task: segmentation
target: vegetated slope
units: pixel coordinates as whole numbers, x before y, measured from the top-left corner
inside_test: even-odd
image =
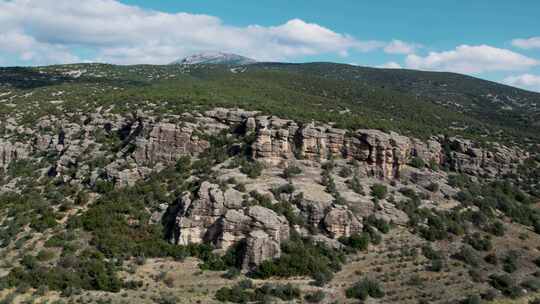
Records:
[[[340,128],[377,128],[425,138],[437,134],[459,134],[475,138],[489,138],[501,141],[518,141],[524,143],[535,143],[539,140],[538,113],[536,107],[540,94],[533,93],[462,75],[401,70],[386,70],[325,63],[301,64],[285,64],[261,63],[252,65],[236,67],[225,65],[115,66],[98,64],[42,67],[38,68],[5,68],[0,70],[0,82],[11,94],[15,107],[0,106],[4,113],[21,110],[27,114],[37,111],[57,111],[57,107],[51,107],[44,101],[58,99],[50,93],[59,90],[66,94],[64,107],[91,108],[114,105],[115,110],[120,111],[142,107],[148,103],[165,111],[174,111],[217,106],[235,106],[256,110],[302,121],[316,120],[337,123]],[[26,95],[32,88],[32,96]],[[33,104],[30,110],[24,107]]]
[[[540,194],[540,158],[510,143],[524,142],[519,120],[498,121],[401,90],[358,80],[339,69],[362,69],[338,65],[315,71],[308,68],[325,64],[302,65],[262,64],[246,66],[209,65],[129,66],[86,64],[32,68],[9,68],[0,70],[0,254],[3,258],[0,279],[0,299],[14,302],[62,296],[76,302],[192,303],[265,301],[269,300],[353,303],[371,296],[381,303],[442,303],[517,296],[540,289],[540,263],[536,246],[540,241],[540,212],[536,203]],[[434,135],[462,135],[486,141],[486,145],[458,137]],[[532,127],[527,136],[533,145],[539,142]],[[258,109],[269,115],[232,108]],[[357,128],[376,128],[400,134]],[[402,135],[421,137],[422,141]],[[219,106],[227,108],[204,111]]]
[[[396,91],[410,95],[422,100],[428,100],[452,110],[457,111],[476,118],[481,121],[496,125],[525,129],[539,126],[540,110],[539,106],[540,94],[493,82],[455,73],[441,72],[430,72],[401,69],[383,69],[354,66],[330,63],[312,63],[298,65],[284,64],[268,65],[274,69],[296,71],[303,74],[314,75],[328,79],[348,81],[358,84],[363,84],[383,89]]]

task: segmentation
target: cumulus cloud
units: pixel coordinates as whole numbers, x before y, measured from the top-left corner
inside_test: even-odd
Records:
[[[69,52],[66,48],[60,45],[41,43],[30,36],[16,32],[8,32],[4,33],[0,33],[0,53],[5,52],[17,55],[21,61],[33,62],[37,64],[43,64],[59,62],[62,63],[71,63],[81,61],[78,57]]]
[[[442,71],[449,71],[461,73],[475,74],[493,71],[507,71],[524,70],[540,64],[538,60],[533,59],[512,51],[498,48],[486,45],[471,46],[467,45],[460,45],[453,50],[441,52],[430,52],[427,56],[423,57],[415,54],[407,55],[406,62],[407,67],[415,69]]]
[[[526,49],[540,49],[540,37],[530,37],[532,38],[522,39],[516,39],[512,40],[512,45],[519,48]]]
[[[385,46],[384,51],[389,54],[410,54],[414,53],[417,49],[421,47],[420,45],[412,43],[405,42],[400,40],[393,40]]]
[[[399,63],[392,61],[391,61],[382,65],[376,66],[380,68],[395,69],[401,69],[402,67]]]
[[[70,62],[78,59],[74,54],[79,49],[89,50],[97,56],[93,60],[124,64],[137,63],[167,63],[175,59],[198,51],[215,50],[234,52],[261,60],[281,60],[303,56],[330,53],[346,56],[352,51],[365,52],[382,48],[387,44],[379,41],[363,41],[349,35],[335,32],[325,27],[298,19],[294,19],[280,25],[268,26],[251,25],[244,27],[238,27],[225,24],[218,18],[213,16],[184,13],[166,13],[124,4],[114,0],[87,0],[83,1],[61,0],[0,0],[0,26],[2,30],[0,51],[17,55],[22,60],[33,64],[47,62]]]
[[[514,86],[538,92],[540,92],[540,75],[526,74],[522,74],[524,75],[510,76],[508,77],[503,80],[504,83]]]

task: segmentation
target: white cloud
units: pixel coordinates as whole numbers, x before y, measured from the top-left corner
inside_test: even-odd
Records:
[[[516,39],[512,40],[512,45],[519,48],[526,49],[540,49],[540,37],[530,37],[532,38],[522,39]]]
[[[399,63],[392,61],[391,61],[382,65],[376,66],[380,68],[395,69],[401,69],[402,67]]]
[[[540,92],[540,76],[538,75],[528,74],[524,74],[522,75],[514,76],[510,76],[504,79],[503,83],[514,86],[534,91],[539,92]]]
[[[414,53],[417,49],[421,47],[420,45],[412,43],[408,43],[400,40],[393,40],[385,46],[384,50],[386,53],[393,54],[410,54]]]
[[[387,43],[376,41],[363,41],[349,35],[335,32],[317,24],[294,19],[278,26],[267,26],[253,25],[242,27],[226,25],[218,17],[185,13],[165,13],[123,4],[114,0],[87,0],[83,1],[63,0],[0,0],[0,24],[3,39],[0,45],[0,56],[2,51],[17,55],[22,60],[31,63],[56,62],[70,62],[78,58],[72,54],[81,49],[97,54],[95,60],[124,64],[135,63],[167,63],[175,59],[198,51],[215,50],[234,52],[261,60],[281,60],[303,56],[329,53],[346,56],[352,51],[365,52],[383,48]]]
[[[33,62],[37,64],[43,64],[59,62],[64,63],[71,63],[81,61],[78,57],[72,54],[63,46],[37,42],[33,37],[17,32],[9,32],[0,33],[0,55],[2,51],[9,53],[15,54],[23,61]]]
[[[471,46],[467,45],[460,45],[453,50],[441,52],[431,52],[424,57],[413,54],[407,56],[406,61],[407,67],[415,69],[443,71],[448,71],[474,74],[492,71],[507,71],[524,70],[540,64],[538,60],[533,59],[512,51],[498,48],[486,45]]]

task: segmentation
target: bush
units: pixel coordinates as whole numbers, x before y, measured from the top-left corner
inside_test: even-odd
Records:
[[[240,171],[245,174],[250,178],[256,178],[260,176],[264,167],[263,166],[260,162],[255,161],[251,162],[244,162],[241,167]]]
[[[425,161],[421,158],[419,157],[415,157],[411,159],[410,165],[413,167],[420,169],[424,168],[426,165]]]
[[[310,276],[316,280],[322,282],[333,273],[341,269],[341,264],[344,263],[344,254],[319,243],[315,243],[307,239],[300,239],[296,236],[292,236],[290,240],[282,244],[282,253],[280,257],[274,260],[266,260],[250,273],[250,276],[257,278],[264,279],[274,276],[282,277],[305,276]]]
[[[540,298],[534,298],[536,299],[529,300],[529,304],[540,304]]]
[[[492,249],[492,245],[491,240],[489,237],[482,237],[478,232],[471,235],[467,235],[465,238],[465,242],[472,246],[475,249],[481,251],[488,251]]]
[[[378,282],[372,279],[364,278],[346,290],[346,294],[347,298],[352,298],[361,300],[365,300],[369,297],[376,298],[381,298],[385,295],[384,291]]]
[[[260,287],[255,290],[256,298],[259,299],[264,298],[264,296],[271,296],[276,297],[284,301],[291,301],[295,299],[300,298],[301,293],[299,288],[294,286],[290,283],[283,285],[279,284],[275,285],[267,283]]]
[[[540,257],[539,257],[534,260],[533,261],[534,264],[538,267],[540,267]]]
[[[431,263],[428,269],[431,271],[436,272],[441,272],[444,267],[444,261],[441,259],[433,259],[432,258]]]
[[[215,297],[218,301],[223,302],[242,303],[246,303],[250,301],[250,294],[246,292],[245,291],[245,290],[237,286],[233,287],[234,288],[223,287],[216,292]]]
[[[531,291],[536,292],[540,290],[540,279],[535,278],[531,278],[526,280],[521,283],[521,286],[526,289]]]
[[[341,237],[339,240],[341,243],[356,250],[360,250],[363,251],[367,250],[370,242],[370,237],[368,233],[365,232],[360,234],[357,233],[353,234],[349,237]]]
[[[238,277],[241,273],[239,269],[234,267],[233,267],[229,269],[228,270],[228,271],[222,275],[223,278],[230,279],[234,279]]]
[[[338,174],[339,174],[340,177],[345,178],[346,178],[352,175],[353,173],[352,169],[350,167],[346,166],[342,167]]]
[[[289,183],[280,186],[271,190],[275,198],[278,199],[279,199],[281,194],[283,193],[287,194],[291,194],[295,191],[295,187],[291,184]]]
[[[275,297],[280,299],[283,301],[291,301],[300,297],[301,294],[300,289],[290,284],[283,285],[279,284],[276,285],[267,283],[260,287],[253,290],[253,284],[245,284],[244,280],[233,287],[232,288],[224,287],[220,289],[216,292],[215,297],[218,301],[223,302],[242,303],[255,302],[259,303],[265,301],[270,297]]]
[[[326,295],[324,291],[318,290],[318,291],[311,293],[307,294],[304,298],[307,302],[312,303],[319,303],[323,301],[325,299]]]
[[[46,250],[41,250],[36,257],[39,261],[48,261],[54,258],[55,256],[55,255],[54,251],[44,249]]]
[[[498,237],[504,236],[506,230],[503,223],[499,221],[496,221],[490,225],[486,231],[496,236],[500,236]]]
[[[388,191],[386,186],[381,184],[374,184],[371,188],[371,195],[380,200],[386,198],[387,194]]]
[[[490,264],[494,265],[498,265],[498,259],[496,255],[492,253],[491,254],[487,254],[484,258],[485,261]]]
[[[391,227],[390,228],[390,224],[383,219],[379,218],[378,218],[373,214],[372,214],[367,218],[366,222],[367,224],[372,226],[376,228],[382,233],[385,234],[389,232]]]
[[[481,303],[481,299],[480,296],[476,295],[472,295],[468,297],[463,301],[461,302],[464,304],[479,304]]]
[[[503,270],[508,273],[512,273],[517,270],[517,262],[518,256],[517,252],[511,251],[510,251],[503,257],[502,262],[503,266]]]
[[[302,170],[298,167],[294,166],[290,166],[286,168],[285,168],[283,172],[283,177],[287,179],[292,178],[298,175],[302,174]]]
[[[521,296],[522,294],[521,288],[516,285],[514,280],[510,276],[505,274],[501,275],[494,274],[489,277],[490,279],[490,284],[495,288],[502,292],[505,295],[514,298]]]
[[[467,264],[474,267],[478,267],[480,263],[480,259],[477,253],[470,247],[465,245],[463,246],[462,246],[459,252],[454,255],[455,258],[458,259]]]
[[[361,195],[365,195],[365,193],[360,181],[359,177],[356,175],[349,181],[349,185],[352,190],[356,193]]]
[[[443,258],[443,256],[441,252],[434,250],[429,244],[422,247],[422,253],[427,259],[434,260],[442,260]]]
[[[440,187],[438,183],[435,183],[433,182],[429,184],[426,188],[428,191],[432,192],[436,192],[438,191]]]

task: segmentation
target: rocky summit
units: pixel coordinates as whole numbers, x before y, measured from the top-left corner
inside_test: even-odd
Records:
[[[50,67],[5,69],[0,73],[0,243],[0,297],[20,302],[35,300],[92,303],[209,303],[226,302],[357,303],[364,300],[376,303],[458,303],[472,299],[485,300],[523,299],[539,290],[540,235],[538,139],[532,130],[526,137],[514,137],[529,116],[493,123],[499,113],[483,117],[461,105],[459,111],[430,99],[431,94],[446,96],[447,92],[421,91],[414,98],[404,93],[386,91],[355,80],[366,70],[337,66],[320,75],[321,65],[253,64],[234,71],[220,65],[114,66],[86,64]],[[539,100],[538,96],[513,91],[508,100]],[[424,121],[416,122],[414,112],[428,111]],[[404,105],[403,113],[388,111]]]
[[[195,54],[175,61],[170,64],[184,64],[188,65],[199,64],[210,64],[233,65],[247,65],[256,63],[257,61],[253,59],[243,56],[235,54],[222,52],[202,52],[204,53]]]

